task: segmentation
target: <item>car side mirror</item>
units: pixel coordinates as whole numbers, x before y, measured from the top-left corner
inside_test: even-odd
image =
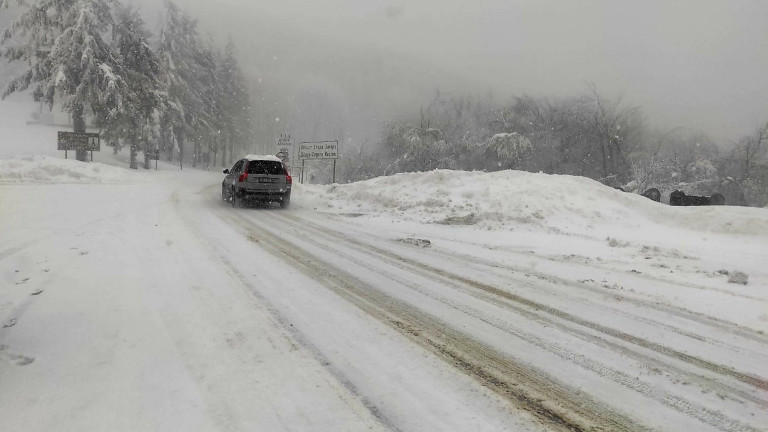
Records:
[[[229,174],[229,169],[224,169],[223,172],[225,174]]]

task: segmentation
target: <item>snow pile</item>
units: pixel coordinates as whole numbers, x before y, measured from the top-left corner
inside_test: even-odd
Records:
[[[245,159],[252,160],[265,160],[281,162],[281,159],[274,155],[261,155],[249,154],[245,156]]]
[[[347,213],[374,215],[396,215],[409,220],[454,225],[477,225],[486,229],[513,229],[523,227],[544,229],[560,232],[588,232],[596,227],[619,226],[623,228],[644,227],[656,224],[707,231],[748,234],[768,234],[768,214],[760,209],[729,207],[669,207],[638,195],[622,192],[586,178],[572,176],[539,174],[516,171],[504,171],[491,173],[437,170],[432,172],[399,174],[345,185],[301,185],[296,188],[296,201],[319,209]]]
[[[5,159],[0,159],[0,184],[26,184],[30,183],[59,184],[118,184],[144,182],[146,179],[129,170],[97,163],[85,163],[70,159],[61,159],[44,156],[32,156],[28,157]]]
[[[749,278],[747,274],[739,271],[734,271],[729,275],[728,279],[728,283],[746,285],[748,284],[748,280]]]

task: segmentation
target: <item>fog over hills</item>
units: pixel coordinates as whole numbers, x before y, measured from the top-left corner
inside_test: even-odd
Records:
[[[235,42],[261,111],[264,140],[290,130],[301,135],[333,135],[343,128],[343,135],[358,140],[375,139],[382,121],[417,114],[420,105],[427,105],[437,91],[506,100],[521,94],[548,96],[574,95],[585,91],[589,82],[610,96],[622,95],[630,103],[642,107],[649,121],[661,128],[684,127],[703,130],[717,141],[729,141],[750,131],[768,116],[768,83],[763,76],[768,68],[768,29],[762,21],[768,14],[768,3],[761,1],[599,1],[591,2],[482,0],[478,2],[418,0],[409,2],[382,0],[360,2],[340,0],[309,2],[294,0],[228,0],[214,3],[195,0],[178,0],[179,4],[198,20],[202,30],[222,45],[229,34]],[[151,24],[157,20],[160,5],[151,0],[136,0]]]
[[[602,1],[588,2],[483,0],[477,2],[420,0],[408,2],[380,0],[362,2],[330,0],[320,2],[228,0],[215,5],[194,0],[181,0],[207,29],[230,32],[240,48],[243,61],[283,77],[316,77],[339,86],[346,94],[360,93],[359,83],[373,83],[366,88],[373,117],[383,117],[409,101],[379,82],[394,82],[407,96],[428,95],[437,87],[459,89],[484,95],[490,90],[500,100],[524,93],[553,96],[583,92],[587,82],[593,82],[611,96],[621,94],[631,103],[642,106],[651,121],[662,127],[682,126],[705,131],[720,140],[745,133],[768,117],[768,84],[763,76],[768,67],[768,28],[761,22],[768,13],[768,3],[761,1]],[[279,59],[272,65],[264,52],[272,53]],[[360,50],[367,51],[371,57],[359,56]],[[303,81],[297,78],[287,84],[295,85]]]

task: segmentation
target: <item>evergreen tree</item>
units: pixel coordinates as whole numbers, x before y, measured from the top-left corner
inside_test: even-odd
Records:
[[[168,99],[167,80],[158,55],[152,50],[148,42],[150,35],[138,12],[134,7],[119,5],[116,10],[113,34],[113,43],[118,57],[126,69],[126,81],[131,91],[131,98],[121,118],[119,127],[115,128],[116,138],[122,137],[130,143],[131,155],[131,168],[136,168],[136,153],[140,147],[144,150],[145,158],[144,167],[149,168],[148,150],[158,148],[161,124],[170,116],[179,116],[176,107]]]
[[[166,74],[169,99],[178,109],[180,115],[171,117],[164,124],[166,139],[173,139],[178,146],[179,158],[183,159],[184,142],[187,138],[191,140],[195,147],[193,163],[198,162],[200,145],[206,132],[211,132],[210,106],[206,112],[206,99],[205,88],[215,81],[215,76],[211,77],[215,68],[215,62],[200,41],[195,21],[186,16],[171,0],[165,0],[164,18],[157,51]],[[173,143],[165,141],[163,148],[169,150]]]
[[[43,100],[52,109],[55,100],[59,100],[65,110],[71,113],[75,132],[85,132],[85,109],[89,107],[96,119],[98,125],[110,125],[123,115],[124,107],[123,102],[130,93],[124,80],[124,70],[111,48],[102,36],[112,24],[110,9],[111,0],[42,0],[30,7],[4,32],[1,43],[6,44],[11,40],[20,41],[19,45],[6,48],[3,53],[10,61],[23,60],[31,65],[29,69],[11,82],[4,91],[3,98],[16,91],[23,91],[36,84],[33,94],[34,100]],[[86,160],[86,152],[78,150],[77,160]]]
[[[220,65],[219,76],[222,104],[221,103],[223,144],[222,149],[222,167],[232,162],[235,152],[241,152],[245,151],[244,144],[250,139],[250,107],[248,90],[239,65],[234,55],[235,47],[230,38],[226,46],[223,58]],[[226,159],[229,154],[229,160]]]
[[[220,132],[222,125],[222,116],[220,108],[221,102],[221,87],[218,76],[218,69],[217,54],[210,39],[207,43],[201,44],[195,60],[197,66],[193,89],[197,94],[202,104],[200,112],[195,116],[191,125],[193,133],[194,153],[193,166],[200,162],[203,155],[218,152]],[[203,143],[208,144],[204,149]]]

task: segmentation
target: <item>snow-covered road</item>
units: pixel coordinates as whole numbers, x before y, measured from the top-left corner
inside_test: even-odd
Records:
[[[376,230],[308,212],[243,212],[222,208],[218,215],[240,229],[240,237],[245,237],[302,271],[321,286],[308,307],[291,318],[303,331],[319,331],[309,339],[317,340],[329,332],[345,332],[346,323],[335,329],[316,330],[316,322],[326,322],[325,313],[315,318],[314,299],[328,289],[453,367],[498,393],[519,409],[533,413],[550,428],[636,430],[646,428],[680,430],[702,429],[701,422],[716,430],[755,430],[751,425],[764,425],[765,417],[741,425],[738,419],[764,413],[767,381],[760,376],[766,362],[765,338],[760,334],[705,315],[629,293],[613,294],[608,289],[555,276],[560,272],[530,274],[528,270],[471,254],[460,254],[449,249],[415,247],[383,229]],[[293,295],[281,291],[274,299],[282,310],[295,309],[306,294],[303,288]],[[420,406],[417,412],[392,413],[395,418],[417,417],[434,409]],[[658,278],[645,278],[638,271],[637,284],[659,283]],[[726,398],[731,403],[730,416],[722,413]],[[354,380],[365,382],[364,376],[387,369],[379,367]],[[430,425],[406,424],[406,428],[428,429]],[[459,424],[453,419],[441,428]],[[765,304],[765,298],[753,300]]]
[[[656,236],[630,228],[622,231],[595,218],[592,229],[574,234],[557,229],[501,229],[493,223],[468,225],[426,223],[408,215],[374,214],[355,190],[341,202],[326,202],[336,187],[297,187],[293,209],[233,208],[219,198],[219,174],[190,170],[135,173],[96,163],[93,184],[79,166],[57,160],[3,160],[7,182],[0,186],[0,320],[0,430],[483,430],[669,430],[760,431],[768,424],[768,278],[765,236],[709,231],[703,234],[655,224]],[[716,217],[748,218],[761,230],[767,217],[741,209],[723,210]],[[747,286],[727,283],[720,268],[750,273]],[[48,177],[71,181],[52,185],[26,172],[49,163]]]

